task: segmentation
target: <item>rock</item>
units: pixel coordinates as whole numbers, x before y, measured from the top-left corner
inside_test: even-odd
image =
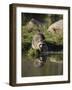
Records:
[[[38,29],[42,23],[39,21],[33,18],[27,23],[26,27],[28,30],[28,31],[32,32],[34,30]]]
[[[27,23],[26,28],[29,30],[33,29],[35,25],[32,21],[33,20],[31,20]]]
[[[62,35],[63,33],[63,20],[62,19],[58,21],[49,26],[48,31],[49,32],[51,32],[53,34],[57,34]]]

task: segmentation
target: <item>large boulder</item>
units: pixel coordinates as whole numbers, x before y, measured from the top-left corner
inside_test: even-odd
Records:
[[[49,26],[48,31],[47,29],[48,32],[49,37],[50,35],[51,42],[53,42],[57,44],[63,44],[63,20],[62,19],[58,21],[57,21]]]
[[[28,31],[33,31],[39,28],[42,24],[40,21],[33,18],[26,24],[26,29],[27,27]]]
[[[35,26],[35,24],[33,22],[34,19],[32,19],[27,23],[26,27],[28,30],[32,30]]]
[[[51,32],[53,34],[57,34],[62,35],[63,33],[63,20],[62,19],[58,21],[57,21],[51,25],[49,26],[48,31],[49,32]]]

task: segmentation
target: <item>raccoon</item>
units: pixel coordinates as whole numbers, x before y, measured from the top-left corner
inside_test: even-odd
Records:
[[[46,56],[48,51],[48,47],[46,43],[44,34],[40,32],[39,32],[33,36],[32,44],[32,48],[40,51],[40,56]]]
[[[32,48],[35,49],[41,50],[42,46],[45,44],[45,38],[43,34],[39,32],[33,36],[32,43]]]

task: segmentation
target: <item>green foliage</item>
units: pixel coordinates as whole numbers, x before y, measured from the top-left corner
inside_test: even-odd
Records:
[[[40,52],[39,51],[39,50],[34,49],[30,48],[28,52],[28,57],[32,57],[36,58],[39,57]]]
[[[54,59],[57,61],[62,61],[63,59],[63,54],[52,54],[48,56],[50,57],[49,58],[54,61]]]
[[[36,56],[37,57],[39,53],[39,51],[37,50],[33,50],[31,46],[32,42],[32,39],[33,37],[36,33],[38,29],[42,32],[43,32],[44,36],[45,36],[46,42],[54,43],[55,44],[59,44],[57,45],[62,44],[63,44],[63,35],[49,33],[47,30],[50,25],[56,21],[63,18],[63,16],[61,15],[50,15],[44,14],[46,15],[42,14],[29,14],[25,13],[27,14],[22,14],[22,29],[21,27],[22,31],[22,35],[21,33],[22,37],[21,40],[22,38],[22,49],[25,53],[25,55],[28,55],[30,57],[35,57]],[[34,23],[31,27],[31,29],[28,24],[32,18],[39,19],[40,19],[44,21],[46,21],[46,22],[39,25],[38,26],[35,24]]]
[[[48,42],[53,43],[57,45],[60,45],[58,44],[62,45],[63,43],[63,35],[55,34],[53,34],[49,32],[45,34],[46,40]]]

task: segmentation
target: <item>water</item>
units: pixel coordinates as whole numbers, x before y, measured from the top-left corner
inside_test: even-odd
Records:
[[[45,76],[58,75],[62,75],[63,73],[63,54],[48,54],[48,55],[45,59],[40,57],[41,58],[33,58],[25,57],[23,54],[22,61],[22,77],[26,77],[37,76]],[[44,62],[43,60],[41,61],[40,59],[44,59]]]

